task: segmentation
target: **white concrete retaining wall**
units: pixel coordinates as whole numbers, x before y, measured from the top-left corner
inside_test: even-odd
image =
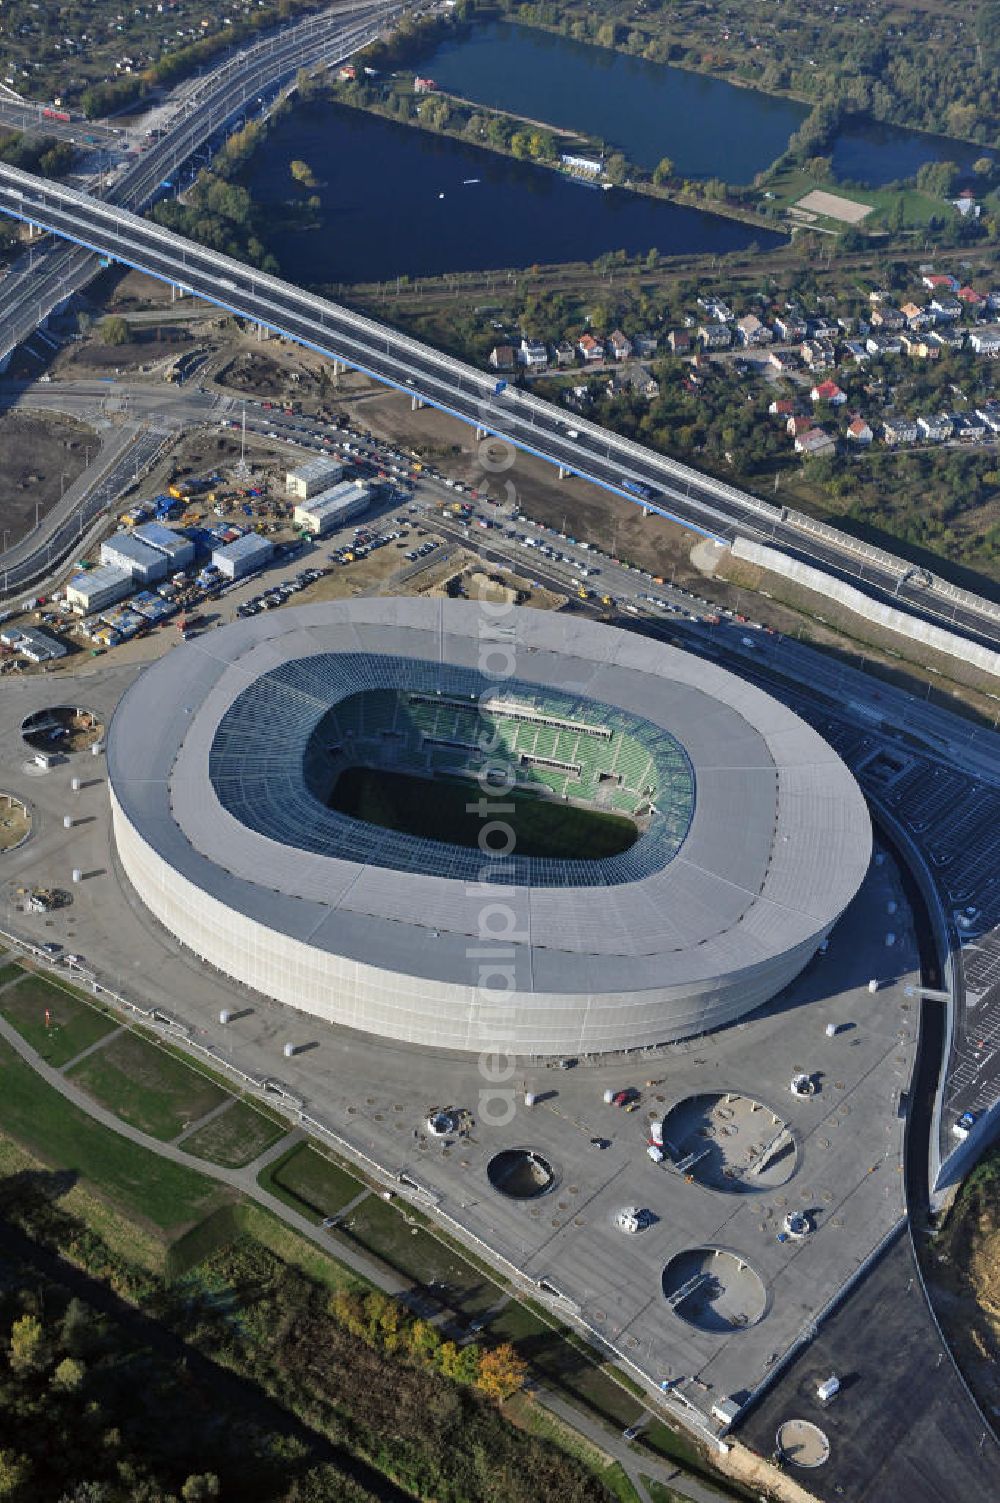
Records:
[[[932,649],[952,656],[1000,678],[1000,653],[917,617],[905,611],[874,599],[863,592],[815,567],[801,562],[771,548],[739,537],[730,549],[734,557],[787,577],[805,587],[834,599],[851,611],[876,624],[920,642]]]

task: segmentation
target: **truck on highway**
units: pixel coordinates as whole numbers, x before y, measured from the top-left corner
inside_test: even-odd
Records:
[[[623,478],[622,485],[624,489],[644,501],[652,501],[656,499],[659,493],[648,484],[628,478]]]

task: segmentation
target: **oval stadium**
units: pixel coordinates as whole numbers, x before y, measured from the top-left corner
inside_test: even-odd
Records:
[[[735,675],[659,642],[570,615],[455,601],[392,597],[314,605],[249,618],[178,647],[144,671],[123,697],[109,730],[108,763],[116,847],[125,874],[146,907],[182,944],[222,972],[269,997],[335,1024],[437,1049],[557,1056],[633,1049],[699,1034],[749,1014],[786,986],[806,964],[857,891],[871,858],[871,830],[864,797],[836,753],[792,712]]]

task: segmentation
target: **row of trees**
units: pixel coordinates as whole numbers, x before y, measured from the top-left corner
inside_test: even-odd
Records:
[[[387,1353],[405,1354],[410,1360],[501,1403],[522,1388],[527,1374],[527,1363],[509,1342],[483,1349],[477,1342],[468,1342],[461,1346],[442,1337],[436,1325],[411,1315],[400,1303],[379,1291],[366,1292],[341,1291],[330,1300],[330,1311],[347,1330],[370,1346]]]
[[[60,1205],[66,1176],[31,1175],[0,1182],[0,1223],[19,1228],[36,1244],[93,1273],[72,1275],[95,1296],[86,1303],[31,1270],[14,1267],[5,1233],[5,1277],[0,1293],[0,1499],[23,1503],[205,1503],[216,1496],[255,1503],[401,1503],[409,1498],[448,1503],[534,1503],[549,1496],[563,1503],[610,1503],[604,1485],[572,1458],[507,1422],[499,1403],[523,1381],[524,1361],[508,1347],[458,1346],[381,1294],[364,1290],[331,1298],[329,1290],[240,1230],[240,1211],[226,1225],[232,1239],[174,1284],[110,1251],[99,1235]]]

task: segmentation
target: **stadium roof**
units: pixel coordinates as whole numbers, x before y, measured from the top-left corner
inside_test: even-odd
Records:
[[[764,965],[830,924],[855,894],[870,860],[871,830],[863,795],[834,751],[792,712],[739,678],[675,648],[574,617],[520,608],[499,619],[475,603],[399,598],[321,604],[251,618],[179,647],[144,672],[123,698],[112,724],[108,758],[112,790],[127,818],[164,861],[232,909],[312,946],[412,976],[475,985],[484,909],[495,890],[511,916],[513,968],[517,990],[546,994],[621,992],[698,983]],[[590,719],[607,705],[669,731],[685,750],[695,782],[695,807],[688,831],[672,860],[655,860],[620,885],[548,885],[528,880],[485,892],[475,881],[320,852],[291,844],[303,795],[301,758],[287,745],[271,757],[283,718],[259,722],[256,749],[270,768],[267,834],[226,808],[210,778],[210,759],[224,716],[267,674],[301,673],[309,661],[326,676],[336,658],[387,662],[395,674],[439,664],[442,674],[489,674],[512,673],[517,682],[590,702]],[[305,727],[324,713],[322,692],[303,719],[298,745],[305,754]]]

